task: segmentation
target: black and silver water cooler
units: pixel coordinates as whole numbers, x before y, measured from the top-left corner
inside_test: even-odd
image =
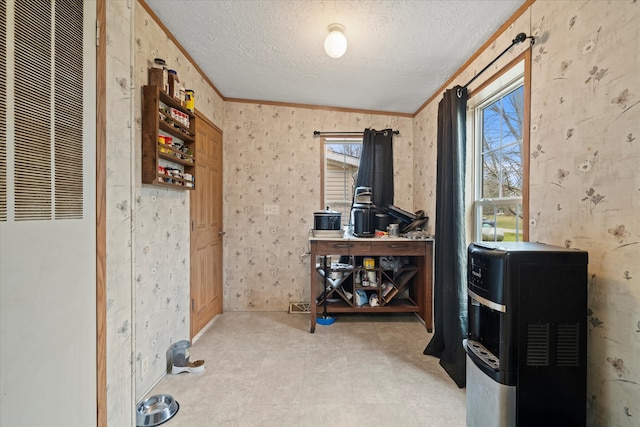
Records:
[[[494,426],[584,426],[586,422],[586,390],[587,272],[588,252],[534,243],[472,243],[468,249],[468,338],[465,342],[467,357],[467,426],[489,427]]]

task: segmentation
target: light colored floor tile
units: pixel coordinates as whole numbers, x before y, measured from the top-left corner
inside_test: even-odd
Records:
[[[339,315],[333,325],[317,325],[315,334],[309,333],[309,315],[280,312],[228,312],[219,316],[191,347],[191,360],[205,359],[205,371],[197,374],[166,375],[149,394],[169,393],[180,403],[180,412],[165,425],[171,427],[229,426],[328,427],[465,426],[465,389],[460,390],[439,365],[439,359],[422,354],[431,337],[417,317],[410,315]]]
[[[302,426],[307,427],[350,427],[357,426],[357,404],[351,400],[347,400],[341,404],[311,404],[302,406]]]
[[[254,403],[247,406],[239,423],[239,427],[277,427],[292,426],[290,427],[302,426],[301,404],[270,404]]]
[[[219,427],[226,427],[239,426],[245,408],[243,403],[228,405],[222,405],[212,402],[207,404],[198,404],[192,405],[182,404],[177,414],[168,422],[161,425],[164,427],[208,427],[214,426]]]
[[[253,387],[251,395],[248,404],[278,404],[282,403],[291,404],[301,404],[301,398],[303,383],[303,377],[301,373],[279,372],[272,372],[272,373],[258,377]]]
[[[304,379],[301,398],[302,405],[339,405],[346,402],[357,401],[357,394],[353,387],[353,385],[349,378],[340,373],[333,373],[326,375],[313,377]]]
[[[215,403],[224,406],[237,404],[239,402],[248,402],[252,395],[255,382],[257,381],[255,376],[239,376],[232,373],[216,373],[211,375],[208,381],[199,391],[199,395],[195,398],[202,401]],[[188,402],[196,404],[197,400]]]
[[[383,403],[361,403],[356,406],[357,424],[361,426],[374,427],[394,427],[398,426],[407,427],[423,427],[426,425],[419,422],[410,408],[406,405],[395,403],[391,404]]]

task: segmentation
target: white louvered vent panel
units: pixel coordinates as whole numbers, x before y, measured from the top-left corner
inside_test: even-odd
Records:
[[[54,107],[55,117],[55,215],[55,219],[70,218],[82,219],[83,214],[83,98],[82,94],[83,86],[82,38],[83,34],[83,2],[80,0],[56,2],[55,53]]]
[[[7,122],[6,101],[6,65],[6,36],[6,7],[1,7],[0,12],[0,63],[4,65],[0,67],[0,221],[7,221],[7,141],[6,126]]]
[[[51,2],[36,2],[25,0],[15,0],[15,105],[13,109],[15,132],[13,141],[14,155],[14,176],[15,220],[51,220],[55,213],[55,219],[83,219],[84,180],[83,165],[83,41],[83,0],[67,0],[55,2],[54,16],[52,16]],[[0,193],[6,202],[7,193]]]
[[[51,33],[51,18],[50,9],[37,2],[18,0],[15,4],[15,88],[16,100],[14,109],[15,123],[15,220],[40,220],[51,219],[52,196],[51,169]]]

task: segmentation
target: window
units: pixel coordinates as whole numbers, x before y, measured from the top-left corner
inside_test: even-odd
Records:
[[[353,195],[362,149],[362,138],[325,138],[323,146],[322,181],[323,188],[321,193],[322,197],[321,205],[323,209],[327,207],[335,211],[341,212],[342,225],[346,225],[349,221],[350,211]]]
[[[474,178],[475,195],[473,205],[474,233],[474,241],[523,241],[525,236],[526,216],[523,207],[523,195],[528,184],[524,173],[525,144],[525,100],[524,63],[520,62],[470,98],[468,105],[473,130]]]

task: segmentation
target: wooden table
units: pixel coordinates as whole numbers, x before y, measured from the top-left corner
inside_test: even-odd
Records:
[[[344,313],[398,313],[415,312],[423,320],[428,331],[432,330],[433,239],[414,240],[405,238],[324,238],[313,237],[309,238],[311,248],[310,269],[311,300],[310,309],[311,314],[310,333],[314,333],[318,314],[324,312],[324,298],[323,289],[330,289],[330,298],[326,298],[326,306],[327,314]],[[383,282],[387,279],[392,282],[398,273],[382,268],[379,263],[381,256],[405,257],[409,262],[405,269],[410,272],[408,281],[403,285],[402,277],[398,276],[398,287],[402,288],[400,294],[395,300],[385,301],[381,298],[382,305],[372,307],[368,304],[361,306],[355,304],[355,289],[364,289],[372,293],[376,292],[375,288],[362,288],[356,283],[355,276],[358,271],[363,272],[362,257],[372,257],[375,261],[375,270]],[[348,259],[350,268],[341,268],[344,277],[343,281],[344,285],[334,288],[331,282],[327,285],[323,276],[325,272],[328,278],[332,272],[330,268],[323,268],[324,256],[331,256],[334,263],[341,257]],[[382,296],[383,289],[378,288],[378,295]],[[348,299],[348,293],[353,294],[353,298]]]

